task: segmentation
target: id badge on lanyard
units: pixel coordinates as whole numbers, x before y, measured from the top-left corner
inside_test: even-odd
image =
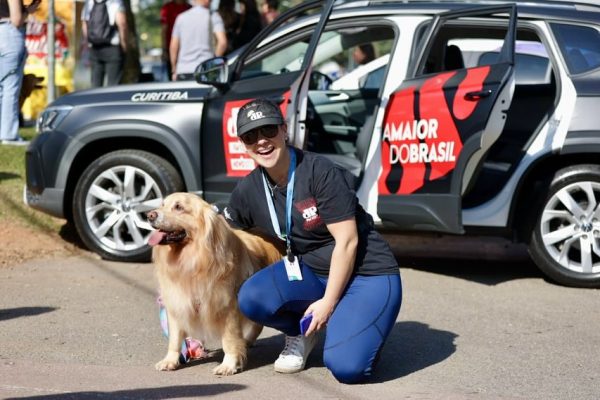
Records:
[[[286,220],[286,230],[285,235],[282,235],[278,220],[276,215],[273,200],[267,182],[264,171],[262,175],[267,203],[273,228],[279,238],[283,239],[285,236],[286,244],[286,254],[283,259],[289,281],[303,280],[298,259],[291,251],[291,237],[292,215],[291,217],[293,199],[294,183],[296,163],[296,155],[294,149],[288,148],[290,156],[290,163],[288,173],[287,191],[285,216]]]

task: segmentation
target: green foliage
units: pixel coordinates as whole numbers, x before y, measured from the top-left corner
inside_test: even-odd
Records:
[[[152,48],[161,48],[161,36],[160,13],[160,9],[164,2],[160,0],[141,0],[139,6],[139,10],[136,16],[136,22],[138,33],[140,40],[140,47],[146,51]]]

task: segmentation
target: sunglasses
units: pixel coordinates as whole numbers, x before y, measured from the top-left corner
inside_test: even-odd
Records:
[[[241,141],[246,145],[252,145],[258,141],[259,133],[262,137],[270,139],[278,135],[279,131],[279,126],[275,125],[266,126],[254,129],[240,136]]]

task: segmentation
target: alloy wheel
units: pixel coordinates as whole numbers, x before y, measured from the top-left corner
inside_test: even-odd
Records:
[[[544,207],[540,223],[540,234],[547,253],[562,267],[574,272],[586,274],[600,273],[600,183],[592,181],[579,181],[568,185],[555,192]]]

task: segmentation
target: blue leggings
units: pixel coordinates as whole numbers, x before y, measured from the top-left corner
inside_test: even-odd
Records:
[[[323,358],[324,363],[338,381],[345,383],[359,382],[370,376],[374,362],[393,326],[400,310],[402,293],[400,274],[376,276],[353,276],[350,281],[327,324]],[[241,287],[238,296],[241,312],[250,319],[260,324],[280,330],[290,337],[300,335],[299,322],[308,306],[324,296],[327,278],[318,277],[305,265],[301,263],[303,281],[288,281],[283,260],[255,273]]]

